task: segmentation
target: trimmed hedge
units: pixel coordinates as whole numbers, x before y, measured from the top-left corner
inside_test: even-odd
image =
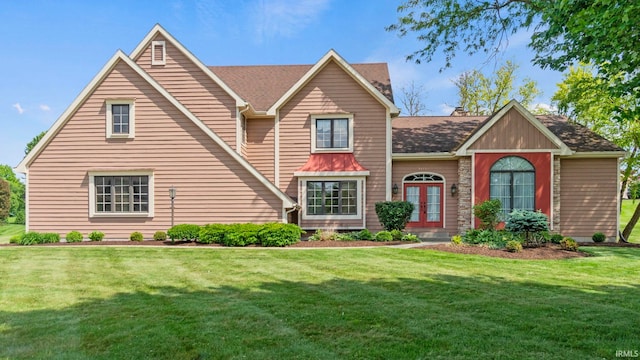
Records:
[[[191,224],[181,224],[171,227],[167,232],[167,234],[172,241],[178,240],[191,241],[198,241],[201,228],[199,225]]]
[[[261,228],[258,232],[258,238],[261,245],[268,247],[281,247],[297,243],[304,232],[300,227],[294,224],[274,223],[268,223],[261,226]]]
[[[21,245],[29,245],[51,243],[56,243],[60,241],[60,234],[56,233],[39,233],[34,231],[30,231],[22,235],[18,241],[17,239],[17,243]]]
[[[76,231],[72,231],[68,233],[67,233],[65,238],[68,243],[77,242],[82,242],[83,240],[83,236],[80,232]]]
[[[103,232],[99,231],[92,231],[88,236],[88,238],[92,241],[102,241],[105,235]]]
[[[412,203],[405,201],[387,201],[385,202],[379,202],[375,203],[375,210],[380,222],[386,231],[397,230],[403,230],[405,227],[414,209],[414,205]]]
[[[144,239],[144,235],[140,232],[134,232],[130,234],[130,238],[128,238],[132,241],[143,241]]]
[[[215,243],[227,246],[237,246],[260,245],[269,247],[278,246],[287,246],[298,242],[303,232],[301,228],[294,224],[274,223],[268,223],[260,225],[249,223],[241,224],[209,224],[201,227],[198,242],[208,244]]]

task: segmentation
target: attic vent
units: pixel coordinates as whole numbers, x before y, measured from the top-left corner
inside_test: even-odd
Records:
[[[166,56],[165,41],[153,41],[152,43],[152,47],[151,52],[152,60],[151,64],[154,65],[165,65],[166,63]]]

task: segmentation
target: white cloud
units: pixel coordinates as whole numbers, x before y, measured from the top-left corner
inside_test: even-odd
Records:
[[[330,0],[258,0],[253,9],[253,21],[258,41],[280,36],[285,37],[291,37],[311,23],[328,7]]]
[[[536,103],[531,107],[537,114],[537,112],[548,113],[555,113],[559,110],[558,109],[557,107],[547,103]],[[540,110],[542,111],[537,111]]]
[[[439,105],[440,111],[443,115],[444,114],[448,115],[452,113],[455,109],[456,108],[445,103],[442,103]]]
[[[20,104],[21,103],[14,103],[16,104],[11,105],[15,108],[19,114],[23,114],[25,110],[23,108]]]
[[[41,110],[47,112],[51,110],[51,109],[48,105],[44,104],[41,104],[39,107]]]

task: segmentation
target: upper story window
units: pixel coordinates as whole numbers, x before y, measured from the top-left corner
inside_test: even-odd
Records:
[[[130,99],[115,99],[106,101],[106,126],[107,138],[134,138],[135,132],[135,110],[134,101]]]
[[[152,60],[151,64],[154,65],[165,65],[166,63],[166,54],[165,41],[153,41],[152,43],[151,54]]]
[[[324,115],[312,116],[312,132],[311,136],[312,140],[312,152],[353,152],[353,116],[349,114],[342,114],[338,115]]]
[[[523,210],[534,210],[535,202],[535,167],[527,160],[517,156],[507,156],[496,161],[491,168],[490,173],[490,199],[500,199],[502,206],[502,213],[505,220],[514,209]]]

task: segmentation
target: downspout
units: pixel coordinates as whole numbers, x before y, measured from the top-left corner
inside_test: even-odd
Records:
[[[286,210],[285,212],[285,215],[283,219],[284,223],[289,223],[288,220],[288,215],[294,211],[302,209],[300,205],[296,203],[296,204],[292,205],[294,206],[290,210]]]

